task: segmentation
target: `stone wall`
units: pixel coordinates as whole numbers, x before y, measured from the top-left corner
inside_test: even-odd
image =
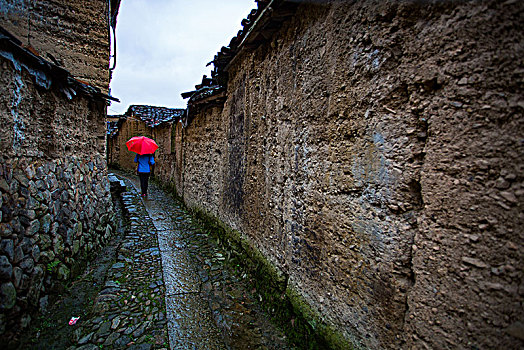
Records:
[[[255,49],[242,51],[230,67],[226,105],[198,113],[182,134],[182,182],[177,188],[189,206],[204,209],[241,234],[288,277],[288,284],[328,322],[360,348],[498,348],[517,349],[523,346],[524,311],[522,212],[524,151],[522,142],[523,128],[523,3],[516,1],[440,2],[370,1],[362,2],[318,2],[300,5],[295,16],[267,43]]]
[[[1,127],[0,146],[2,150],[0,157],[0,343],[9,348],[16,347],[17,339],[34,319],[82,270],[92,253],[104,246],[116,228],[105,159],[105,124],[107,100],[100,90],[79,82],[67,71],[30,53],[15,40],[2,35],[0,55],[0,123]],[[24,11],[26,2],[18,2],[20,6],[14,9]],[[4,7],[5,1],[1,8],[9,13],[13,7]],[[49,33],[40,27],[44,38]],[[106,79],[104,83],[107,91],[108,83]]]
[[[75,77],[101,89],[104,93],[108,92],[110,77],[108,69],[109,61],[109,45],[108,0],[93,0],[89,1],[77,0],[61,0],[57,1],[37,0],[0,0],[0,24],[19,39],[27,46],[32,46],[43,58],[51,60],[49,53],[56,62],[72,73]]]

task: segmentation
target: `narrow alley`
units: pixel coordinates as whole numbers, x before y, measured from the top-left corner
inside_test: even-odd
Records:
[[[154,183],[150,183],[150,194],[147,200],[140,199],[138,177],[123,173],[109,174],[111,181],[125,187],[121,195],[122,201],[123,227],[113,240],[62,296],[35,325],[31,336],[27,338],[23,347],[43,349],[56,348],[89,350],[102,348],[108,349],[288,349],[284,335],[272,325],[257,303],[255,290],[250,290],[245,276],[238,276],[227,263],[226,255],[181,205]],[[78,317],[77,321],[70,325],[70,317]]]
[[[82,350],[105,349],[379,349],[524,349],[524,59],[524,0],[451,1],[247,0],[212,1],[68,0],[0,0],[0,278],[0,349],[37,349]],[[149,198],[141,198],[138,176],[150,180]]]

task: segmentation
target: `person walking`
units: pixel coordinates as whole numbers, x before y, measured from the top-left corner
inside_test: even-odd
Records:
[[[139,176],[140,180],[141,190],[141,197],[147,197],[148,184],[149,178],[151,171],[151,166],[155,164],[154,155],[152,154],[146,154],[142,155],[138,154],[135,157],[134,162],[137,163],[137,172]]]
[[[154,140],[145,136],[135,136],[130,139],[125,143],[129,151],[137,153],[133,161],[137,164],[137,172],[139,176],[140,180],[141,188],[141,193],[142,197],[147,197],[147,193],[149,177],[151,172],[151,166],[155,164],[154,155],[155,152],[158,148],[158,146]]]

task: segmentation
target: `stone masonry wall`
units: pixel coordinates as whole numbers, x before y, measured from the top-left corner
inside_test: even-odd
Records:
[[[289,276],[289,284],[331,324],[358,346],[376,349],[421,348],[494,348],[517,349],[524,346],[523,275],[523,134],[523,3],[518,1],[432,2],[385,1],[337,2],[302,4],[295,15],[268,43],[241,54],[231,67],[226,101],[223,111],[212,109],[197,115],[183,134],[183,195],[187,205],[203,208],[243,234],[279,269]]]
[[[46,90],[35,84],[34,77],[23,67],[1,57],[0,62],[0,123],[2,127],[0,165],[0,341],[4,345],[14,341],[31,321],[74,276],[78,274],[91,253],[103,246],[108,240],[114,230],[114,214],[110,195],[105,158],[105,130],[106,102],[79,94],[70,100],[60,91],[53,88]]]
[[[101,89],[103,93],[108,93],[110,76],[108,71],[109,59],[109,45],[107,11],[107,0],[61,0],[57,1],[37,0],[0,0],[0,25],[14,35],[26,45],[34,47],[39,54],[46,59],[50,59],[49,54],[61,65],[71,72],[75,77]]]

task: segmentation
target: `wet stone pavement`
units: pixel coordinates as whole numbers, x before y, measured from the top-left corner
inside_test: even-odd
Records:
[[[127,190],[122,193],[123,207],[127,223],[111,243],[87,268],[85,273],[71,287],[62,299],[49,308],[49,312],[40,321],[27,345],[36,349],[160,349],[290,349],[284,334],[272,325],[258,303],[256,294],[252,294],[245,275],[239,276],[227,262],[227,252],[222,251],[211,236],[199,226],[177,201],[151,182],[147,200],[139,196],[137,176],[116,172],[112,175],[125,183]],[[67,324],[72,316],[80,317],[74,325]]]

